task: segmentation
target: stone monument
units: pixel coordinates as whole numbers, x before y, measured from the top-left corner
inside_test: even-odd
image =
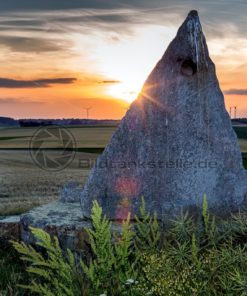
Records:
[[[247,174],[242,165],[242,160],[237,138],[224,104],[224,100],[215,71],[215,66],[210,58],[204,34],[196,11],[191,11],[179,29],[175,38],[168,47],[163,56],[147,79],[137,99],[133,102],[103,153],[99,158],[88,179],[81,196],[81,205],[84,218],[89,218],[93,200],[97,200],[103,208],[103,212],[112,220],[123,220],[129,211],[133,215],[138,212],[142,195],[145,199],[147,208],[152,212],[156,211],[159,219],[166,221],[184,210],[195,212],[201,208],[204,193],[207,195],[210,210],[216,215],[225,216],[247,205]]]

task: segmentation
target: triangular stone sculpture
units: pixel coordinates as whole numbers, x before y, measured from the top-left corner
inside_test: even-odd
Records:
[[[201,26],[197,12],[192,10],[176,34],[175,39],[171,42],[162,58],[148,77],[139,96],[132,104],[97,163],[91,172],[81,196],[81,204],[84,217],[89,218],[93,200],[97,200],[103,208],[103,212],[112,220],[119,220],[126,218],[128,211],[133,215],[138,212],[142,195],[145,199],[147,209],[152,212],[156,211],[159,219],[167,221],[184,210],[195,212],[201,207],[204,193],[206,193],[210,209],[216,214],[224,216],[246,206],[247,200],[247,174],[242,165],[241,154],[236,135],[232,128],[230,119],[224,105],[224,99],[216,76],[214,63],[210,59],[206,42]]]

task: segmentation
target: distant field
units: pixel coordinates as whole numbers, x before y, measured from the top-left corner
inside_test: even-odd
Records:
[[[239,139],[239,142],[240,148],[242,152],[243,153],[247,153],[247,140],[243,139]]]
[[[89,173],[89,169],[83,169],[79,168],[79,159],[88,159],[95,160],[109,141],[116,127],[96,126],[98,127],[70,127],[69,129],[74,136],[79,149],[73,162],[69,167],[59,172],[50,172],[42,170],[35,165],[32,161],[28,149],[30,140],[37,128],[9,128],[0,130],[0,215],[17,214],[23,212],[36,206],[58,198],[60,191],[68,181],[73,180],[78,182],[83,185],[85,182]],[[239,140],[241,151],[247,155],[247,127],[235,127]],[[55,143],[49,142],[50,148],[55,148]]]
[[[102,151],[112,135],[116,127],[96,126],[98,127],[70,127],[69,130],[75,137],[77,146],[79,149],[73,162],[69,167],[59,172],[48,172],[37,167],[32,161],[28,150],[30,140],[37,128],[9,128],[0,130],[0,215],[17,214],[25,211],[36,206],[58,198],[60,191],[66,183],[72,180],[76,181],[83,185],[88,175],[89,170],[79,168],[79,163],[80,159],[86,159],[95,160]],[[56,148],[55,143],[49,142],[49,148]]]
[[[241,151],[242,151],[242,153],[246,154],[247,152],[247,126],[235,126],[234,129],[238,137]]]
[[[69,127],[68,129],[73,135],[76,140],[77,148],[104,148],[109,141],[112,135],[116,128],[111,126],[94,126],[84,127],[77,126],[73,127]],[[38,128],[8,128],[6,129],[0,129],[0,149],[18,149],[16,148],[28,149],[30,140],[32,136]],[[234,127],[234,128],[240,140],[240,144],[242,152],[247,152],[247,127],[242,126],[240,127]],[[50,148],[56,148],[54,143],[50,142]]]
[[[66,183],[72,180],[76,181],[81,184],[84,184],[89,172],[89,169],[83,169],[79,167],[79,159],[89,159],[93,161],[97,156],[97,154],[82,153],[78,152],[72,164],[67,168],[58,172],[51,172],[40,169],[31,160],[28,150],[19,151],[7,150],[0,150],[0,215],[15,214],[21,213],[38,205],[57,199],[60,191]]]
[[[247,125],[243,126],[234,126],[234,129],[238,137],[243,139],[247,139]]]
[[[68,129],[73,135],[76,140],[77,147],[80,148],[104,148],[109,141],[116,127],[109,126],[105,126],[101,127],[96,126],[94,127],[69,127]],[[6,129],[0,129],[0,149],[11,149],[22,148],[28,149],[30,140],[37,129],[38,128],[10,128]],[[50,142],[51,148],[55,148],[54,143]]]

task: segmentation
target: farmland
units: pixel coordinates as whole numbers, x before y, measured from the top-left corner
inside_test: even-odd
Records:
[[[37,128],[6,128],[0,130],[0,215],[17,214],[32,208],[38,205],[43,204],[58,198],[60,192],[64,185],[71,180],[73,180],[83,185],[89,173],[89,169],[80,167],[79,163],[81,159],[89,159],[93,162],[109,141],[116,127],[112,126],[99,126],[95,127],[70,127],[69,130],[73,135],[76,140],[76,145],[78,150],[72,163],[65,169],[60,171],[54,172],[43,170],[36,166],[30,157],[29,148],[30,140]],[[236,131],[239,137],[239,141],[242,152],[247,154],[247,127],[237,127]],[[56,148],[55,142],[49,142],[50,148]]]
[[[76,145],[78,150],[72,163],[65,170],[54,172],[43,170],[36,166],[30,156],[29,149],[29,143],[32,136],[36,130],[35,128],[16,128],[0,129],[0,215],[8,215],[21,213],[38,205],[43,204],[58,198],[60,191],[67,182],[73,180],[81,184],[84,184],[89,172],[89,169],[80,168],[79,163],[81,159],[89,159],[93,162],[97,158],[98,154],[106,145],[116,127],[90,127],[80,128],[74,127],[69,129],[76,140]],[[56,143],[50,142],[50,148],[56,148]]]
[[[112,126],[92,126],[90,127],[72,127],[68,128],[68,131],[71,132],[76,140],[77,146],[79,148],[105,147],[116,127]],[[6,129],[0,129],[0,149],[15,149],[17,148],[28,149],[30,140],[37,129],[38,128],[8,128]],[[50,148],[55,147],[52,142]]]

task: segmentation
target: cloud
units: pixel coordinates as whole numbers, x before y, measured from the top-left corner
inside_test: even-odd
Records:
[[[18,98],[0,98],[0,105],[9,104],[44,104],[44,102],[38,101],[34,101],[30,99]]]
[[[54,10],[73,9],[77,9],[81,8],[86,9],[110,9],[128,7],[150,7],[150,0],[125,0],[124,2],[119,0],[110,0],[106,1],[98,0],[69,0],[71,1],[65,0],[54,1],[46,0],[21,0],[23,1],[17,0],[12,0],[8,1],[0,1],[0,11],[15,11],[19,10],[24,11],[31,10]],[[159,5],[163,1],[159,0],[152,1],[151,6]]]
[[[192,6],[201,6],[203,9],[205,1],[203,0],[193,0],[187,1],[184,5],[184,0],[166,0],[168,1],[160,0],[124,0],[126,1],[118,0],[110,0],[106,1],[98,0],[61,0],[57,1],[43,0],[21,0],[11,0],[7,1],[0,1],[0,11],[37,11],[48,10],[52,11],[56,10],[81,9],[97,9],[101,10],[112,9],[129,9],[133,8],[144,9],[159,9],[163,7],[169,9],[172,7],[179,8],[181,7],[186,8]],[[223,7],[229,10],[230,7],[233,11],[237,6],[241,6],[244,2],[236,0],[237,4],[233,5],[231,0],[225,0],[224,3],[218,3]],[[216,1],[207,1],[206,6],[212,7],[216,8],[218,5]]]
[[[44,21],[37,19],[20,19],[16,18],[12,19],[7,19],[3,18],[5,19],[0,19],[0,24],[1,26],[5,26],[16,27],[16,26],[21,27],[38,27],[43,25],[44,23]]]
[[[247,89],[228,89],[230,90],[226,90],[225,89],[224,94],[229,95],[247,95]]]
[[[82,10],[78,12],[75,11],[73,16],[73,12],[70,12],[66,17],[66,14],[61,15],[59,14],[58,13],[54,20],[58,22],[71,23],[77,23],[83,25],[84,21],[86,23],[107,23],[111,24],[118,23],[125,23],[129,22],[130,18],[130,15],[134,12],[132,11],[112,11],[108,10],[107,12],[104,12],[96,10],[88,12],[87,10],[83,11]]]
[[[0,78],[0,88],[38,88],[49,87],[54,84],[71,84],[73,83],[78,79],[74,78],[58,78],[48,79],[28,80],[19,80],[4,78]]]
[[[15,104],[21,102],[17,99],[13,98],[0,98],[0,104]]]
[[[83,25],[83,21],[90,23],[96,22],[107,23],[129,23],[130,26],[132,22],[141,21],[143,23],[151,21],[155,23],[166,24],[171,21],[174,23],[178,22],[185,17],[189,10],[194,9],[198,9],[200,14],[204,20],[205,27],[213,34],[218,34],[217,30],[223,31],[221,25],[231,23],[235,24],[238,30],[244,32],[246,28],[247,21],[244,12],[246,10],[247,4],[239,0],[236,1],[236,5],[233,5],[231,0],[218,1],[191,0],[186,2],[183,0],[169,0],[165,1],[161,0],[124,0],[126,1],[114,0],[105,1],[99,0],[61,0],[57,1],[43,0],[12,0],[10,1],[0,1],[0,11],[2,16],[10,16],[10,14],[19,14],[19,18],[23,18],[27,14],[32,20],[36,26],[34,18],[45,13],[52,20],[59,20],[63,21],[65,25],[70,23],[77,22]],[[16,26],[25,25],[31,25],[26,21],[19,20]],[[41,17],[40,16],[39,21],[44,22],[47,20]],[[181,18],[174,18],[174,15],[179,15]]]
[[[16,52],[37,52],[35,53],[44,52],[49,52],[60,51],[64,44],[64,42],[55,41],[55,40],[52,41],[44,38],[28,37],[10,36],[6,36],[0,35],[0,45],[5,46]]]
[[[151,24],[179,26],[182,21],[190,9],[198,9],[206,36],[212,38],[219,38],[233,34],[246,36],[247,19],[243,12],[247,7],[247,3],[237,0],[237,4],[233,5],[231,0],[217,1],[191,0],[185,3],[184,0],[167,0],[169,1],[157,0],[152,1],[146,0],[124,0],[126,1],[114,0],[105,1],[99,0],[61,0],[57,1],[43,0],[14,0],[10,1],[0,1],[0,31],[5,30],[39,31],[58,32],[71,32],[71,30],[82,30],[89,27],[98,30],[102,29],[110,31],[129,32],[134,24]],[[54,44],[48,44],[47,46],[52,48]]]
[[[120,81],[116,80],[105,80],[99,83],[107,84],[109,84],[122,83]]]

